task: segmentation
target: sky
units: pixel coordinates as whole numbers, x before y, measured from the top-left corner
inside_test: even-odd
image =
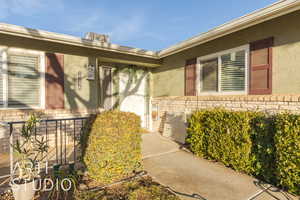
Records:
[[[264,7],[277,1],[275,0],[129,0],[125,1],[107,0],[0,0],[0,22],[24,26],[30,28],[45,30],[60,33],[83,37],[86,32],[96,32],[110,35],[110,39],[112,43],[151,50],[159,50],[163,49],[220,25],[248,13]]]

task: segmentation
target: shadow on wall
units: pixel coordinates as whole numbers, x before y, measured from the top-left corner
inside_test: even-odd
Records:
[[[78,101],[82,104],[87,108],[91,108],[90,100],[96,96],[93,96],[94,92],[93,89],[93,81],[89,81],[89,97],[84,99],[75,89],[70,86],[75,85],[76,80],[72,77],[64,72],[63,67],[58,67],[56,66],[60,66],[60,62],[56,56],[51,56],[47,65],[56,67],[51,67],[50,72],[41,73],[38,69],[29,66],[23,65],[22,68],[27,70],[27,74],[20,77],[25,80],[29,80],[34,81],[34,79],[39,80],[40,76],[45,77],[47,87],[49,87],[51,87],[53,94],[46,95],[51,99],[49,103],[47,97],[46,100],[46,104],[50,103],[51,104],[45,107],[52,109],[56,108],[59,109],[63,109],[64,107],[65,95],[68,102],[68,104],[71,105],[70,109],[79,109]],[[15,97],[8,94],[9,102],[9,107],[18,109],[26,107],[28,108],[32,107],[37,106],[37,102],[29,103],[24,103],[23,99],[27,99],[31,98],[33,87],[22,87],[22,91],[18,91],[18,95]],[[8,73],[12,80],[18,79],[21,75],[17,72],[11,71],[8,69]],[[64,92],[60,95],[57,95],[56,91],[60,91]],[[20,100],[20,96],[25,97]],[[58,108],[55,104],[59,104]],[[83,80],[87,77],[82,77]],[[46,89],[46,94],[47,92],[47,88]],[[37,92],[40,93],[40,91]]]
[[[87,65],[82,66],[78,66],[78,70],[76,70],[81,72],[81,76],[79,78],[79,74],[75,74],[71,76],[66,73],[64,73],[65,78],[64,79],[65,83],[64,84],[64,91],[66,99],[65,99],[70,107],[70,109],[78,109],[83,106],[83,109],[95,109],[99,106],[97,104],[99,91],[97,87],[99,82],[98,76],[96,74],[94,80],[87,80],[87,68],[90,64],[95,66],[95,69],[97,69],[96,64],[96,58],[90,57],[88,57],[88,60]],[[97,74],[97,70],[95,73]],[[84,96],[88,95],[88,97]],[[59,72],[56,73],[59,74]],[[79,105],[81,104],[82,106]]]
[[[133,95],[138,91],[144,78],[148,75],[147,71],[136,66],[116,67],[112,73],[113,79],[111,80],[107,75],[102,82],[113,81],[113,85],[118,85],[118,77],[120,73],[125,73],[129,77],[128,81],[121,91],[116,90],[111,92],[108,84],[99,83],[98,71],[96,71],[95,80],[91,81],[86,81],[86,73],[83,73],[81,79],[81,84],[88,84],[88,86],[85,85],[84,88],[78,89],[78,77],[74,77],[66,72],[66,68],[60,67],[60,62],[56,56],[52,56],[51,59],[48,59],[48,65],[52,67],[45,72],[47,73],[40,73],[38,69],[25,65],[21,67],[25,68],[30,73],[24,77],[29,80],[38,79],[40,75],[45,76],[47,84],[54,92],[59,90],[63,91],[64,95],[48,94],[52,101],[50,107],[55,106],[51,109],[57,108],[56,104],[63,104],[58,109],[66,108],[66,103],[71,107],[69,108],[75,110],[80,108],[80,103],[85,108],[95,108],[99,107],[103,108],[103,103],[106,98],[114,98],[117,100],[113,103],[112,108],[118,108],[120,104],[124,101],[126,97]],[[27,104],[12,96],[8,98],[10,102],[9,106],[17,109],[20,108],[37,106],[34,104]],[[29,87],[22,90],[19,96],[29,97],[33,89]],[[94,65],[96,58],[88,58],[88,63]],[[87,71],[86,66],[78,66],[78,70],[83,71]],[[18,78],[19,74],[8,72],[11,77]],[[100,94],[103,90],[104,96],[104,100],[99,102]],[[90,95],[87,97],[83,96],[86,94]],[[88,92],[82,91],[88,89]],[[47,104],[48,99],[46,99]]]
[[[100,101],[101,86],[98,74],[98,67],[96,64],[97,56],[102,56],[109,55],[116,56],[116,55],[109,53],[104,52],[100,55],[98,51],[94,51],[89,49],[85,49],[85,51],[77,50],[83,47],[76,47],[65,45],[66,49],[61,49],[53,44],[47,46],[48,50],[44,50],[44,44],[37,43],[33,43],[30,48],[40,51],[59,52],[67,52],[62,54],[81,56],[88,57],[88,64],[92,64],[95,66],[96,74],[94,81],[88,81],[88,86],[85,86],[85,90],[87,90],[90,92],[84,92],[74,89],[76,86],[77,77],[73,77],[66,73],[64,75],[64,84],[65,106],[66,104],[70,105],[70,109],[89,108],[103,108],[103,101],[104,100]],[[125,88],[124,95],[120,96],[118,91],[110,92],[108,87],[101,88],[107,94],[105,98],[109,98],[114,97],[117,101],[113,102],[112,108],[117,108],[124,99],[137,91],[143,78],[142,77],[138,80],[134,81],[134,87],[132,83],[127,83]],[[60,83],[59,75],[63,72],[61,68],[54,69],[54,74],[45,73],[46,77],[48,77],[50,81],[48,82],[54,85],[58,88]],[[22,42],[16,46],[15,44],[9,43],[10,40],[6,43],[3,41],[5,45],[10,46],[15,46],[19,48],[27,48],[27,47],[31,41],[24,40],[24,45]],[[33,36],[44,37],[37,29],[27,28],[25,26],[26,32]],[[77,66],[83,71],[82,76],[82,83],[86,80],[87,76],[86,75],[84,66]],[[26,104],[16,100],[15,103],[19,107],[30,107],[31,105]],[[82,44],[89,47],[93,42],[82,38]],[[52,60],[50,64],[55,64],[60,62],[57,60]],[[117,76],[118,70],[114,70],[112,75]],[[134,58],[134,56],[128,56],[127,55],[128,59]],[[140,68],[135,66],[127,66],[134,68]],[[140,50],[139,53],[144,53],[144,50]],[[116,69],[120,68],[115,63]],[[105,44],[110,47],[111,47],[111,44]],[[88,96],[82,95],[84,94],[88,94]],[[119,65],[124,66],[123,63]],[[135,76],[131,78],[136,79]],[[126,47],[120,47],[121,49]],[[70,54],[66,53],[70,51]],[[121,54],[117,56],[123,56]],[[23,92],[26,94],[26,91]]]
[[[106,83],[110,81],[111,77],[107,76],[104,77],[101,85],[103,88],[102,87],[103,92],[102,97],[103,95],[103,100],[99,103],[102,108],[104,107],[104,103],[106,99],[115,99],[112,106],[111,107],[112,109],[116,109],[120,107],[120,106],[126,98],[137,93],[141,85],[143,80],[147,75],[147,71],[136,66],[130,65],[125,67],[123,66],[121,67],[115,66],[115,70],[112,71],[112,81],[114,86],[117,86],[117,88],[114,88],[113,92],[111,92],[110,84]],[[122,91],[120,91],[119,84],[119,79],[120,73],[124,73],[127,77],[128,75],[128,80],[126,84],[122,89]],[[148,93],[147,91],[147,95],[149,95]]]
[[[164,127],[163,135],[167,137],[169,137],[179,143],[183,144],[185,143],[185,139],[187,135],[186,130],[186,124],[185,113],[183,112],[180,112],[176,113],[171,113],[173,114],[166,113],[166,119]]]

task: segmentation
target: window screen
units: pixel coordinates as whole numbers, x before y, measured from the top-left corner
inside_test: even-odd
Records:
[[[244,91],[245,89],[245,51],[237,51],[239,52],[235,52],[227,54],[221,56],[221,91],[226,91],[224,92],[231,91]]]
[[[202,70],[201,74],[202,78],[202,86],[201,91],[204,92],[217,92],[218,90],[218,58],[202,62]]]
[[[39,64],[39,60],[37,56],[19,55],[9,55],[8,60],[9,60],[8,65],[8,107],[23,107],[40,106],[40,83]]]

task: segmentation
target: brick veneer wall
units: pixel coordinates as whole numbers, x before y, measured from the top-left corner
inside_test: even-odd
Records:
[[[97,114],[101,112],[102,111],[101,109],[79,110],[67,110],[63,109],[49,110],[20,110],[8,109],[6,110],[0,110],[0,122],[21,121],[26,121],[29,117],[33,113],[38,115],[41,119],[64,119],[69,118],[86,117],[91,115],[92,114]],[[9,151],[9,128],[1,125],[0,128],[0,154],[3,153],[8,153]],[[54,124],[52,123],[53,128],[52,126],[51,128],[51,123],[48,124],[49,128],[49,138],[52,142],[48,145],[51,145],[53,143],[54,139],[53,140],[54,134],[50,134],[54,132]],[[79,121],[77,121],[76,124],[76,128],[78,127],[76,134],[79,134],[80,127],[81,125]],[[67,125],[67,129],[72,129],[74,125]],[[69,139],[71,136],[67,138],[68,140],[72,141],[72,139]],[[16,127],[16,129],[21,127],[21,124],[20,127]],[[51,129],[52,127],[52,131],[51,133]],[[19,130],[15,130],[16,132]]]
[[[269,113],[269,114],[281,112],[288,112],[300,114],[300,95],[247,95],[245,96],[209,96],[187,97],[165,97],[153,98],[151,102],[152,104],[152,118],[154,131],[160,131],[165,136],[170,137],[175,140],[183,143],[186,135],[186,117],[195,110],[200,109],[220,107],[227,109],[239,111],[261,111]]]

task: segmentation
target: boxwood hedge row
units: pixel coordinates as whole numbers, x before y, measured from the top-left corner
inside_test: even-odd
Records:
[[[186,142],[192,152],[201,157],[208,159],[222,162],[223,164],[236,170],[241,171],[278,186],[296,194],[300,194],[300,116],[291,114],[278,114],[270,116],[260,112],[238,111],[231,111],[223,109],[214,109],[210,110],[202,110],[194,112],[188,121],[187,135]]]

